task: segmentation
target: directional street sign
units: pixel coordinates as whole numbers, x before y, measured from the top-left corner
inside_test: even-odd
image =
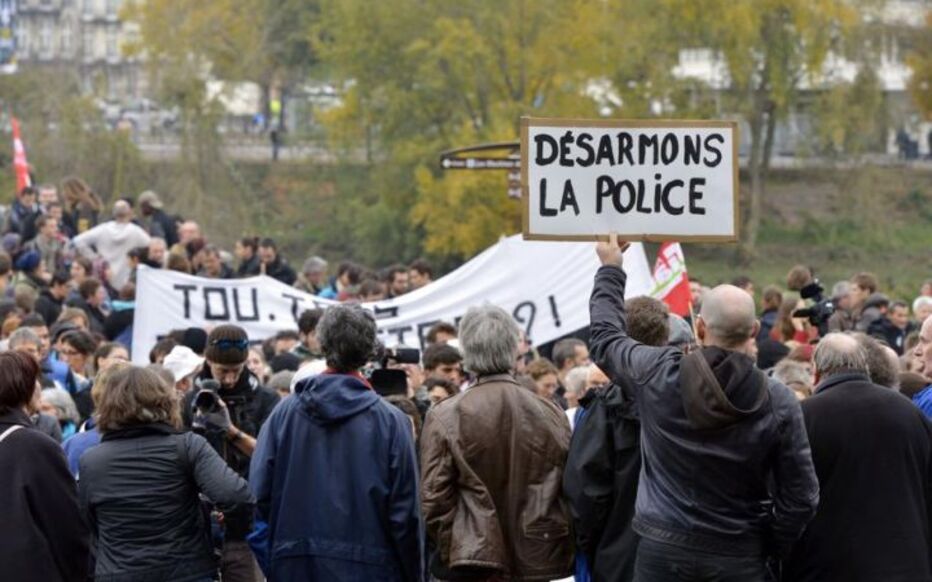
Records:
[[[441,159],[441,165],[443,169],[459,169],[482,170],[520,169],[521,166],[520,159],[484,158],[458,158],[446,157]]]
[[[508,170],[508,196],[512,198],[522,198],[520,142],[506,142],[480,145],[443,152],[440,156],[440,162],[442,170]]]

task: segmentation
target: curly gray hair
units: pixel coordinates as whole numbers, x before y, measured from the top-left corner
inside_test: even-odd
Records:
[[[328,366],[337,372],[349,372],[357,370],[367,363],[375,353],[377,344],[377,328],[373,315],[358,305],[340,305],[328,308],[321,318],[315,331]]]

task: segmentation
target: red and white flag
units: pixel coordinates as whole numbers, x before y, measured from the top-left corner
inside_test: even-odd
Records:
[[[22,191],[25,187],[32,185],[25,149],[21,138],[20,123],[14,116],[11,120],[13,136],[13,140],[14,158],[13,163],[16,176],[17,186],[17,194]]]
[[[667,304],[671,312],[682,317],[690,316],[691,295],[684,255],[680,244],[675,242],[668,242],[662,244],[659,250],[653,273],[653,277],[655,285],[651,295]]]

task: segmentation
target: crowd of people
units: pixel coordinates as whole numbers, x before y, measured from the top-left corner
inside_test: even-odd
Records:
[[[626,296],[622,244],[599,243],[588,334],[559,340],[541,356],[508,313],[491,305],[472,307],[459,322],[433,325],[424,351],[380,346],[374,317],[358,303],[403,294],[431,282],[431,268],[422,261],[376,273],[348,262],[329,275],[326,260],[311,256],[296,274],[269,239],[242,238],[233,257],[206,241],[196,224],[169,217],[155,192],[113,203],[111,220],[101,221],[102,203],[82,181],[69,178],[58,188],[23,190],[7,215],[0,266],[4,300],[0,300],[0,493],[5,494],[0,550],[5,579],[132,581],[450,580],[705,581],[932,580],[932,281],[908,304],[882,295],[876,277],[862,272],[824,292],[809,267],[793,267],[784,288],[766,287],[758,300],[747,276],[710,289],[692,279],[693,318],[677,318],[660,300]],[[263,340],[234,325],[174,330],[156,344],[145,367],[129,364],[136,268],[142,264],[218,278],[266,275],[341,304],[302,312],[295,328]]]

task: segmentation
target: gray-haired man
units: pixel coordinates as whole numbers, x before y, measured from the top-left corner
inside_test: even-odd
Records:
[[[458,335],[465,367],[479,378],[469,390],[438,403],[428,414],[421,439],[423,511],[429,534],[437,550],[431,561],[431,572],[439,579],[485,580],[499,576],[509,579],[536,580],[560,579],[571,574],[573,561],[569,516],[561,499],[561,483],[570,437],[567,419],[559,408],[522,387],[511,374],[518,356],[519,331],[512,317],[500,308],[487,306],[470,309],[461,321]]]
[[[817,385],[814,395],[801,403],[821,491],[819,510],[784,565],[784,581],[820,581],[825,580],[876,581],[932,580],[932,426],[909,400],[896,392],[872,383],[868,374],[868,357],[863,345],[854,337],[833,332],[822,339],[814,354]]]

